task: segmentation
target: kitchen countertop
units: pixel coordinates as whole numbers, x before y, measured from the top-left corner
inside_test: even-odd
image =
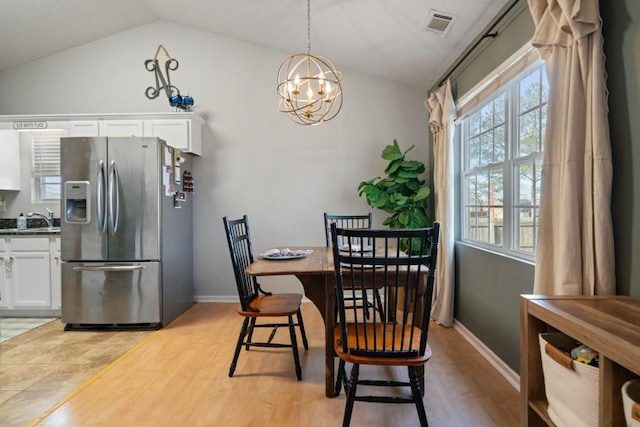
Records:
[[[22,230],[15,228],[0,229],[0,236],[8,235],[15,236],[23,236],[46,235],[60,235],[60,227],[50,227],[52,228],[44,227],[40,227],[38,228],[29,228]]]
[[[49,227],[47,222],[40,218],[27,218],[27,228],[23,230],[17,229],[17,222],[15,218],[0,218],[0,237],[5,235],[14,236],[34,236],[38,235],[42,236],[51,235],[60,235],[60,218],[53,218],[53,226]]]

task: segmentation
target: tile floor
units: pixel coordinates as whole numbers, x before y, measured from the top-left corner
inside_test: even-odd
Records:
[[[155,331],[64,331],[64,323],[57,319],[0,343],[0,427],[23,427],[28,425],[118,358],[151,335]],[[0,319],[4,325],[6,319]]]
[[[24,333],[30,330],[51,322],[55,320],[55,318],[0,318],[0,343]]]

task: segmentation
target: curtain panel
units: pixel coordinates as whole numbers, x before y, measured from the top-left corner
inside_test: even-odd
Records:
[[[434,155],[434,178],[435,220],[440,222],[440,242],[437,260],[432,312],[432,318],[441,325],[449,327],[453,325],[454,281],[454,183],[453,150],[454,121],[456,117],[456,106],[452,95],[450,81],[448,80],[439,89],[429,95],[426,103],[429,113],[429,125],[433,135]]]
[[[540,202],[539,229],[536,262],[534,293],[552,295],[615,295],[615,266],[611,204],[612,168],[601,22],[597,0],[527,0],[536,28],[532,43],[538,50],[545,61],[550,86],[543,162],[542,195]]]

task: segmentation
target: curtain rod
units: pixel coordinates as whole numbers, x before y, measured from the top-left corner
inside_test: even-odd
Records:
[[[456,70],[469,56],[479,45],[484,39],[489,38],[494,38],[494,39],[498,36],[498,32],[491,32],[505,17],[513,8],[520,0],[514,0],[512,4],[495,20],[491,26],[472,46],[464,55],[462,58],[460,58],[445,76],[438,84],[438,87],[443,85],[445,82]]]

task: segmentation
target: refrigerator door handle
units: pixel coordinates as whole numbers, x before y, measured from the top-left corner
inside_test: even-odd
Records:
[[[119,216],[119,179],[115,161],[111,162],[109,177],[109,215],[110,235],[114,236],[118,232]]]
[[[144,270],[146,267],[143,265],[139,265],[129,266],[125,265],[115,266],[88,266],[76,266],[72,267],[72,271],[88,271],[92,272],[99,271],[116,272],[129,271]]]
[[[106,233],[106,229],[107,225],[106,220],[104,209],[105,209],[105,195],[104,191],[105,183],[105,179],[104,162],[100,160],[98,168],[98,173],[96,187],[96,215],[98,228],[100,236],[102,236]]]

